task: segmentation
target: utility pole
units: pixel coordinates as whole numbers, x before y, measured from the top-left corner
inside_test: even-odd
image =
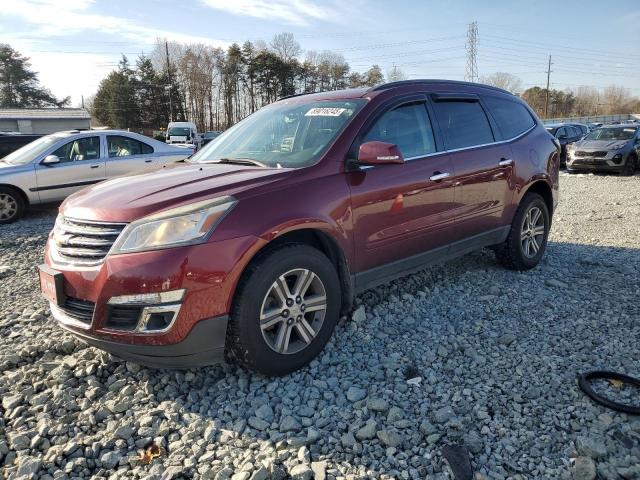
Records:
[[[169,107],[170,109],[169,122],[173,121],[172,95],[172,83],[170,65],[169,52],[168,43],[165,39],[165,46],[167,66],[167,76],[169,84]]]
[[[81,95],[81,105],[83,110],[85,108],[84,101],[84,97],[85,96]]]
[[[477,20],[468,25],[467,40],[465,46],[467,57],[467,62],[465,76],[465,80],[473,82],[478,81],[477,56],[477,35],[478,31],[477,26]]]
[[[546,96],[545,103],[544,117],[548,119],[548,109],[549,97],[550,79],[551,67],[552,63],[551,59],[551,55],[549,55],[548,64],[548,68],[546,72],[547,74]]]

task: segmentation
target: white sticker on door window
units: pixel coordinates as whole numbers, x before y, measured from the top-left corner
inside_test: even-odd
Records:
[[[306,112],[305,116],[325,116],[336,117],[340,115],[347,109],[343,108],[321,107],[311,108],[308,112]]]

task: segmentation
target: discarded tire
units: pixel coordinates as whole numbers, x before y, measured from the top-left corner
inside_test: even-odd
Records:
[[[640,380],[621,373],[606,371],[593,371],[580,375],[578,380],[579,386],[590,398],[596,402],[613,410],[629,414],[640,414],[640,405],[629,405],[613,401],[595,392],[591,382],[598,379],[607,380],[615,380],[640,388]]]

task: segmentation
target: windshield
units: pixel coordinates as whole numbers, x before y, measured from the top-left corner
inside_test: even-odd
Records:
[[[204,138],[215,138],[221,134],[221,132],[207,132],[204,134]]]
[[[601,128],[592,132],[585,137],[585,140],[629,140],[633,138],[638,128],[628,127],[622,127],[614,128],[608,127],[610,128]]]
[[[33,141],[13,152],[2,159],[4,162],[16,165],[29,163],[30,162],[43,153],[52,145],[60,139],[60,137],[51,135],[49,136],[42,137]]]
[[[174,127],[170,129],[169,128],[168,135],[171,136],[188,136],[191,134],[191,130],[189,128],[183,127]]]
[[[269,167],[301,168],[315,163],[363,104],[365,100],[358,99],[345,101],[320,101],[305,103],[277,103],[259,110],[220,135],[192,157],[190,161],[198,163],[216,162],[221,160],[246,159],[257,161]]]

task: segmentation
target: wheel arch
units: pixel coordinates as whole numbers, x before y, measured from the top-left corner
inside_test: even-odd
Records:
[[[239,288],[252,264],[266,255],[284,245],[293,244],[301,244],[310,246],[318,250],[327,256],[336,269],[339,278],[342,298],[340,311],[341,315],[348,313],[352,308],[354,296],[353,278],[351,274],[347,257],[339,242],[331,232],[330,226],[323,227],[316,225],[312,226],[300,225],[284,231],[279,231],[277,235],[271,238],[256,251],[252,255],[245,265],[231,295],[231,304],[239,292]]]
[[[1,183],[0,184],[0,188],[8,188],[13,190],[17,192],[25,203],[25,207],[28,207],[30,204],[29,198],[27,194],[21,188],[11,184]]]
[[[553,195],[551,187],[547,181],[541,179],[536,181],[535,181],[522,191],[522,196],[521,194],[520,201],[529,192],[535,193],[541,196],[544,200],[549,212],[550,217],[552,217],[554,212],[554,202]]]

